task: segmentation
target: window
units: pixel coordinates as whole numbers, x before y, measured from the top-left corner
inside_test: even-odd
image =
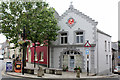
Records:
[[[27,51],[26,54],[26,61],[28,59],[27,55]]]
[[[61,44],[67,44],[67,33],[61,33]]]
[[[42,52],[40,52],[40,61],[44,61],[44,53]]]
[[[105,51],[107,51],[107,41],[105,41]]]
[[[108,64],[108,55],[106,55],[106,64]]]
[[[37,52],[35,52],[35,61],[38,61],[37,56]]]
[[[110,53],[110,42],[108,42],[108,50]]]
[[[76,32],[76,43],[83,43],[83,32]]]

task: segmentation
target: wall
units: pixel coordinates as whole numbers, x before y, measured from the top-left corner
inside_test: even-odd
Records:
[[[103,74],[109,74],[110,73],[110,66],[111,68],[112,68],[112,59],[111,45],[111,37],[108,36],[100,33],[99,32],[97,33],[98,39],[98,58],[99,56],[98,61],[98,66],[99,64],[98,69],[98,71],[100,75]],[[105,51],[105,39],[107,42],[107,51]],[[110,42],[110,53],[108,50],[108,42]],[[108,55],[108,60],[107,60],[106,59],[106,55]],[[109,61],[111,60],[111,63],[110,63]],[[107,63],[106,61],[108,61],[109,62]],[[111,58],[109,57],[110,55],[111,57]],[[111,66],[109,65],[111,64],[111,65]]]
[[[83,18],[75,13],[73,12],[69,12],[68,14],[64,16],[60,21],[59,19],[58,26],[59,26],[62,28],[58,31],[61,32],[67,31],[68,35],[68,44],[75,44],[75,36],[74,38],[75,34],[75,31],[82,31],[80,30],[84,31],[84,43],[86,40],[90,40],[89,41],[91,44],[94,43],[95,38],[94,40],[95,33],[94,35],[94,29],[95,27],[84,18]],[[67,22],[69,18],[71,18],[72,17],[75,21],[76,22],[73,27],[70,28],[67,23],[66,25],[66,21]],[[57,41],[52,44],[56,45],[59,45],[60,44],[60,40],[59,36],[61,35],[59,35],[57,40],[55,40]]]

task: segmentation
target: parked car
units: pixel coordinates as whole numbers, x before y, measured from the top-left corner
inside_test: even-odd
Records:
[[[114,70],[114,73],[120,73],[120,66],[116,66]]]

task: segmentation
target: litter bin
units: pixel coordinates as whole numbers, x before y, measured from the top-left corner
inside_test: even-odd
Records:
[[[6,62],[6,72],[12,72],[13,70],[12,66],[12,62]]]
[[[0,55],[0,66],[1,64],[0,69],[0,80],[2,79],[2,74],[1,73],[3,69],[3,59],[4,61],[3,55]]]
[[[22,62],[21,61],[17,61],[15,62],[14,71],[17,73],[21,73],[22,69]]]

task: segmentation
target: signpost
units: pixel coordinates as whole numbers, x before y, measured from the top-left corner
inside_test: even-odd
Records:
[[[87,56],[87,76],[89,76],[89,47],[91,47],[90,43],[88,42],[90,41],[87,41],[84,46],[85,48],[85,53]]]

